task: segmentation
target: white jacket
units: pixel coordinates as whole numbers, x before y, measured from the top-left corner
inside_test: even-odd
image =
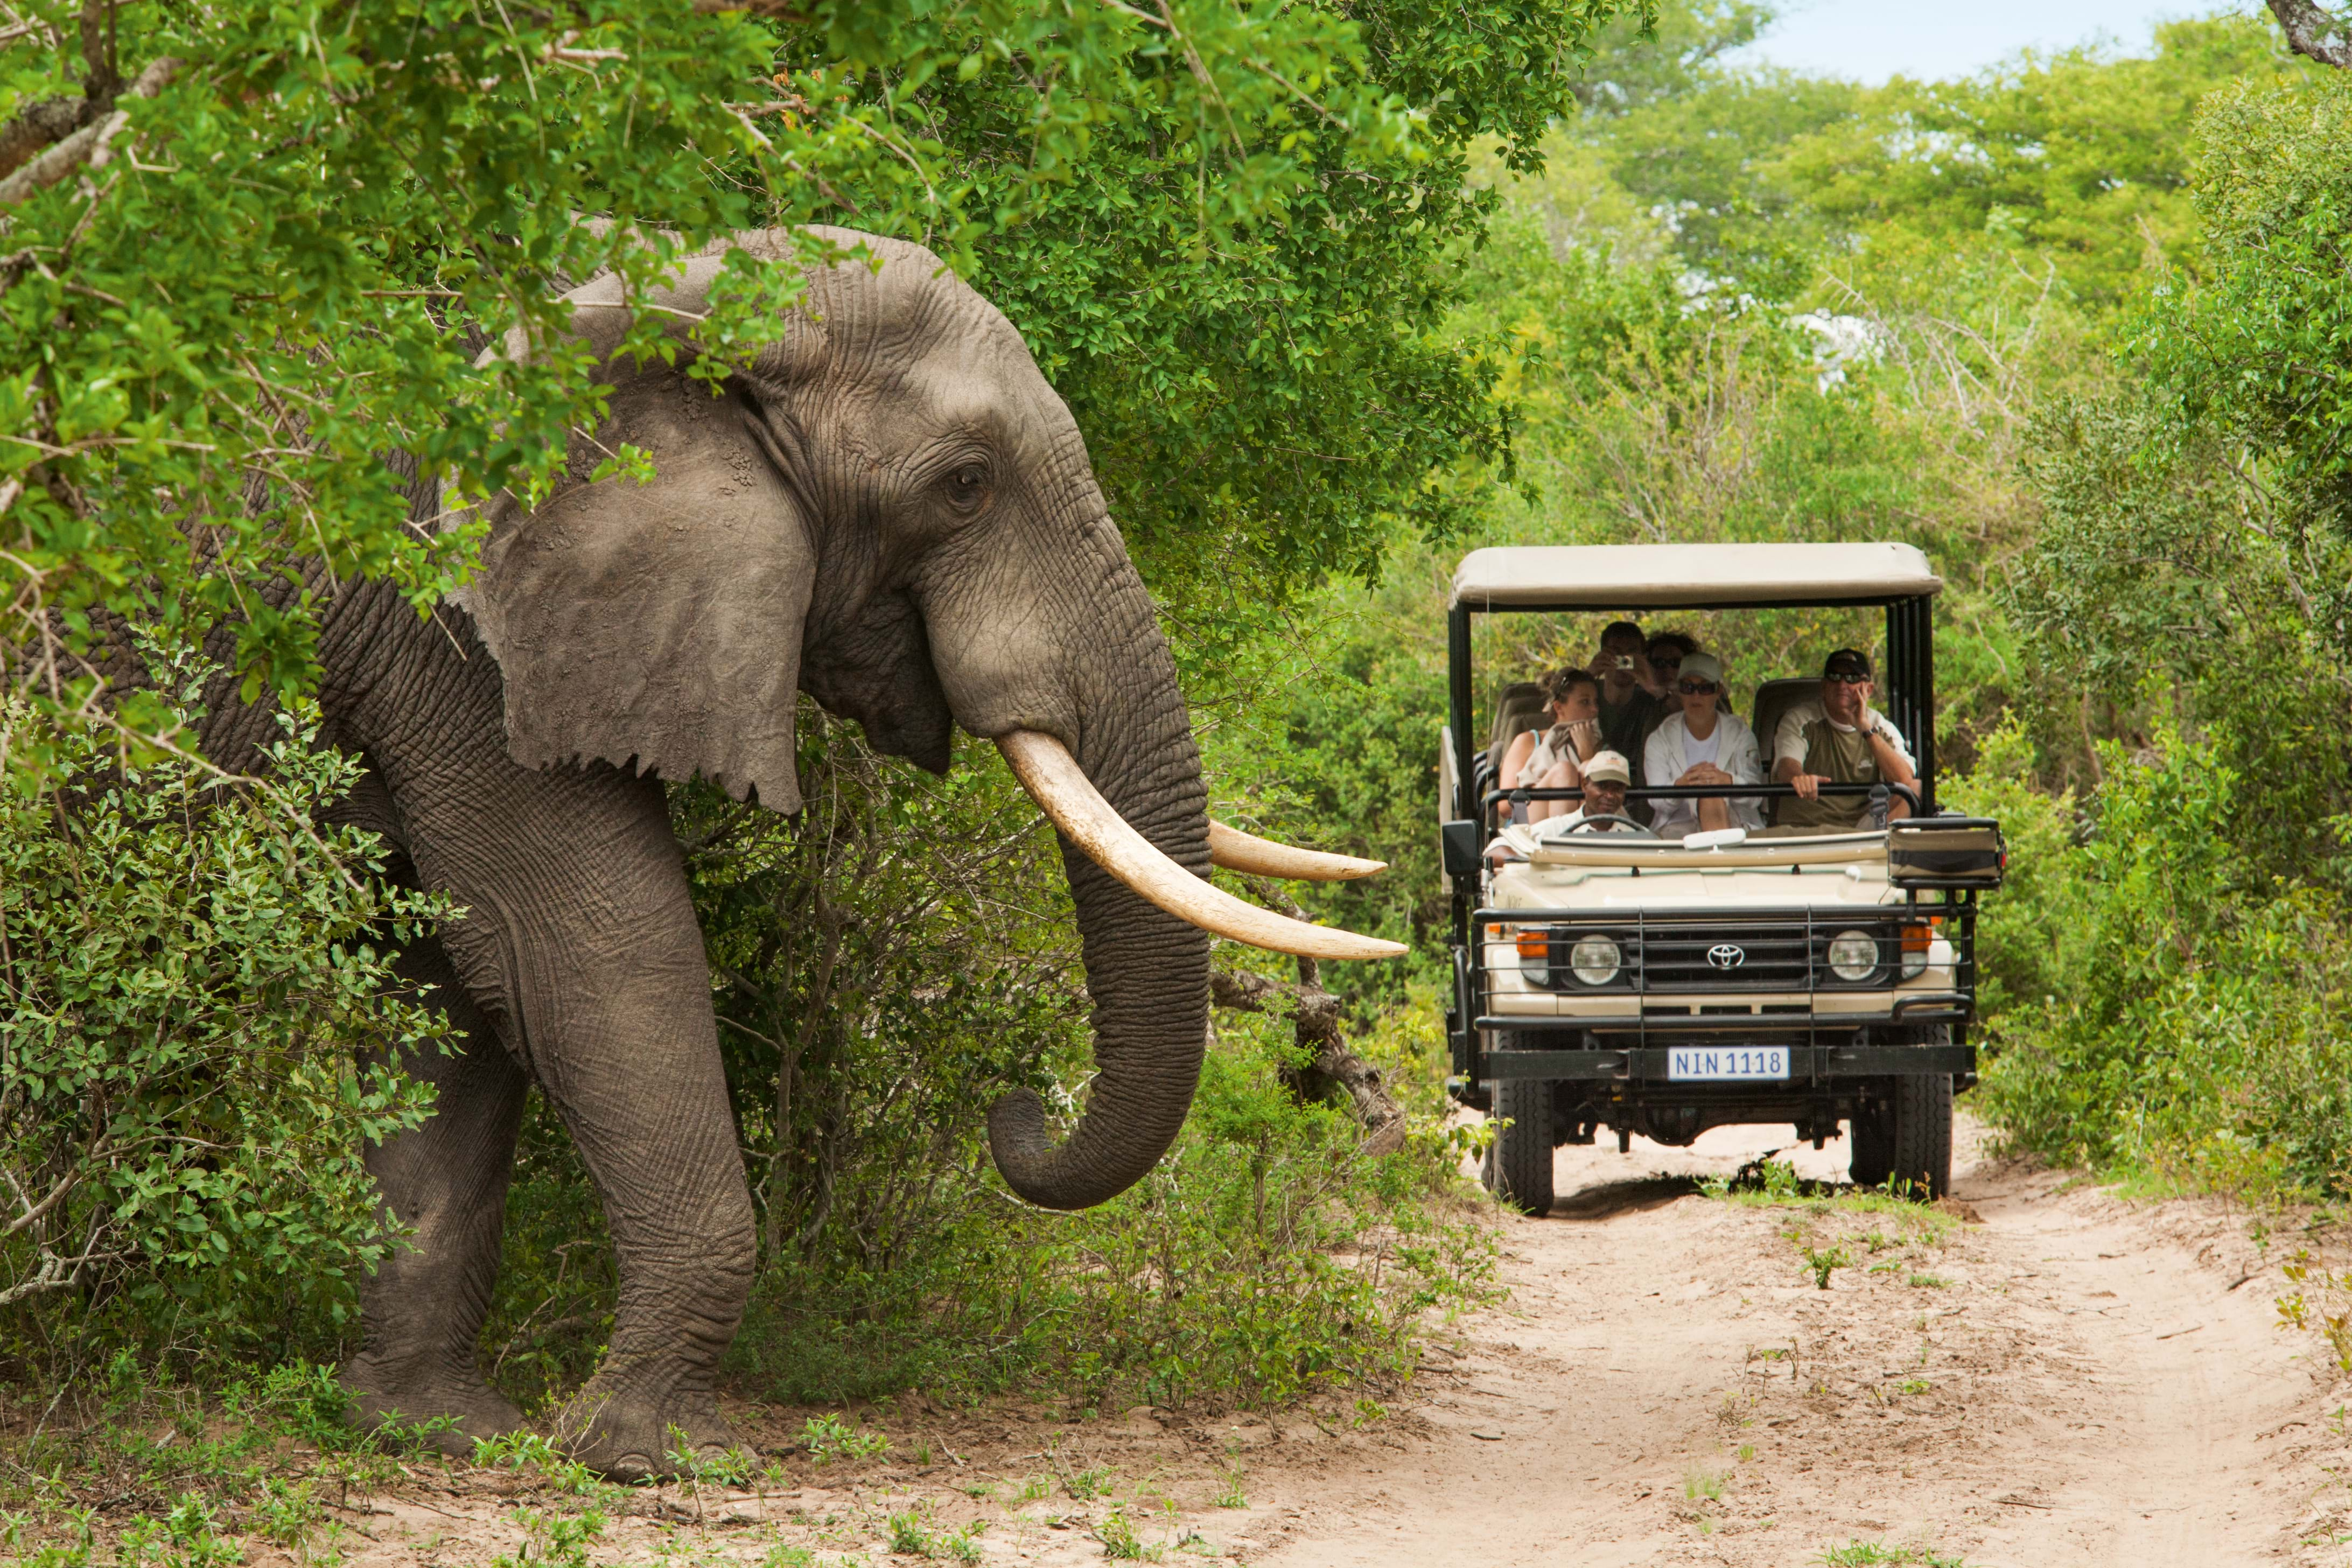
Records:
[[[1681,712],[1669,716],[1650,736],[1644,747],[1643,781],[1650,787],[1672,786],[1693,764],[1687,751],[1692,741]],[[1749,726],[1734,713],[1718,710],[1715,736],[1717,749],[1713,762],[1740,784],[1764,783],[1757,739]],[[1697,800],[1668,799],[1649,802],[1655,829],[1661,837],[1680,837],[1697,828]],[[1729,797],[1729,824],[1757,831],[1764,826],[1763,805],[1758,797]]]

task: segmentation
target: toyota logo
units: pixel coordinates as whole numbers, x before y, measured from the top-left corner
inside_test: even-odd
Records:
[[[1706,955],[1709,964],[1720,970],[1729,970],[1737,968],[1743,964],[1747,956],[1743,948],[1730,943],[1721,943],[1709,949]]]

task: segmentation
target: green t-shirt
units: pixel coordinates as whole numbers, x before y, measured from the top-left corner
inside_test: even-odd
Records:
[[[1840,784],[1876,784],[1881,773],[1867,735],[1859,729],[1842,732],[1823,716],[1805,725],[1803,771]],[[1775,821],[1778,826],[1842,830],[1858,828],[1870,803],[1866,795],[1814,798],[1785,798],[1780,801]]]

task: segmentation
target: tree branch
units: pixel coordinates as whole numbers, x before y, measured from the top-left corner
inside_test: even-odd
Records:
[[[2346,20],[2330,14],[2313,0],[2268,0],[2269,7],[2281,25],[2292,51],[2336,68],[2352,68],[2352,28],[2347,28]]]
[[[11,173],[43,148],[62,139],[79,128],[94,107],[88,99],[55,98],[31,103],[0,129],[0,177]]]
[[[0,205],[14,205],[55,184],[84,163],[103,162],[106,145],[128,120],[126,112],[117,110],[73,132],[0,181]],[[152,61],[120,97],[134,99],[151,98],[171,80],[182,63],[170,56]],[[0,132],[0,146],[16,128],[13,122],[7,132]]]
[[[99,113],[110,107],[121,85],[116,63],[113,0],[83,0],[79,14],[79,37],[86,67],[85,95]]]
[[[1290,1013],[1301,1051],[1313,1051],[1311,1066],[1284,1071],[1285,1084],[1302,1100],[1321,1100],[1343,1094],[1365,1131],[1364,1149],[1371,1154],[1384,1154],[1402,1146],[1406,1129],[1405,1115],[1388,1094],[1381,1071],[1349,1049],[1340,1026],[1340,1000],[1311,982],[1295,987],[1260,974],[1212,970],[1212,1002],[1235,1011]]]

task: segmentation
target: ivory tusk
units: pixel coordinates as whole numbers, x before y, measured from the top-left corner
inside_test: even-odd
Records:
[[[1386,868],[1385,862],[1309,850],[1253,836],[1212,818],[1209,825],[1209,844],[1213,865],[1246,874],[1297,880],[1330,881],[1351,880],[1370,876]]]
[[[1207,931],[1272,951],[1327,959],[1383,959],[1402,956],[1407,951],[1403,944],[1296,921],[1239,900],[1181,868],[1149,842],[1104,799],[1060,741],[1036,731],[1017,730],[997,738],[997,744],[1023,785],[1058,828],[1115,878],[1152,904]]]

